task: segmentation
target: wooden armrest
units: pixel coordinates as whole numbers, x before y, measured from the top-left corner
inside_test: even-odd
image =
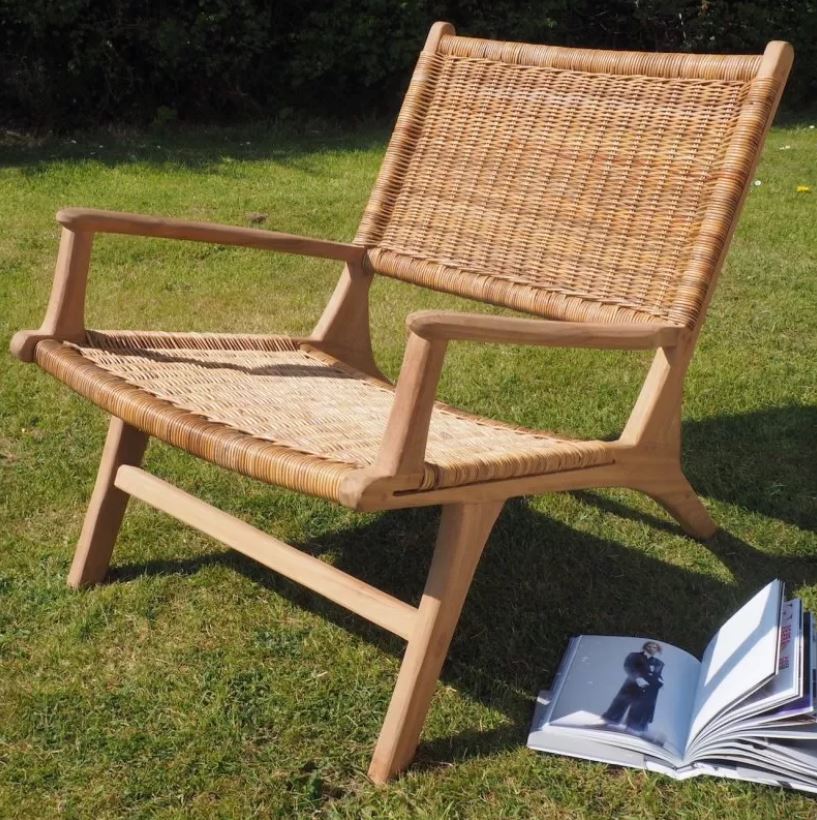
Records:
[[[609,324],[554,321],[443,311],[416,311],[407,318],[409,337],[400,374],[396,384],[396,395],[378,456],[371,473],[383,476],[420,476],[423,468],[426,441],[438,383],[448,341],[459,340],[567,347],[589,347],[605,349],[672,349],[686,337],[685,328],[631,323]]]
[[[569,347],[587,347],[607,349],[652,349],[675,346],[685,329],[675,326],[661,326],[631,323],[611,324],[543,320],[445,311],[424,310],[411,313],[407,319],[407,326],[411,332],[426,340],[462,340],[498,343]]]
[[[234,245],[333,259],[352,263],[361,261],[366,250],[362,247],[346,243],[316,239],[258,229],[128,213],[82,208],[66,208],[57,212],[57,221],[65,227],[75,232],[123,234]]]
[[[63,229],[51,295],[45,317],[39,329],[18,331],[11,340],[11,353],[24,362],[34,361],[34,350],[39,341],[49,338],[65,341],[78,341],[84,337],[84,311],[87,276],[93,240],[95,233],[111,233],[235,245],[345,261],[351,271],[360,270],[366,252],[365,248],[345,243],[314,239],[256,229],[83,208],[66,208],[58,212],[56,217]]]

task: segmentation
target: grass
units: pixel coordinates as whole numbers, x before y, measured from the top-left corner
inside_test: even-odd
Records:
[[[817,602],[817,441],[817,291],[814,274],[815,194],[796,193],[797,184],[813,185],[817,131],[801,125],[773,130],[687,382],[684,424],[686,470],[723,530],[706,546],[688,539],[647,499],[623,490],[567,494],[509,502],[484,557],[437,691],[417,763],[405,777],[383,789],[371,786],[364,774],[396,673],[402,643],[137,502],[130,509],[114,557],[110,583],[78,594],[63,584],[105,436],[104,415],[37,369],[4,359],[0,376],[0,817],[350,817],[583,816],[814,817],[813,799],[796,793],[706,778],[679,783],[658,776],[530,752],[524,746],[534,692],[549,681],[569,635],[581,632],[653,635],[697,652],[731,609],[771,578],[780,576],[813,607]],[[343,240],[352,237],[383,153],[386,133],[375,128],[339,133],[309,123],[299,129],[252,127],[158,134],[91,135],[71,141],[5,143],[0,156],[0,345],[17,329],[37,326],[44,311],[56,250],[55,209],[72,203],[246,224],[249,212],[267,213],[267,227]],[[330,263],[254,251],[101,236],[95,248],[89,299],[90,326],[307,332],[331,291],[337,269]],[[368,516],[242,479],[155,442],[146,457],[149,470],[395,594],[415,600],[422,584],[438,514],[434,509]],[[647,366],[642,354],[453,345],[441,385],[443,398],[479,413],[580,435],[605,436],[620,430]],[[472,305],[384,279],[373,287],[374,342],[385,371],[398,372],[406,313],[415,308]]]

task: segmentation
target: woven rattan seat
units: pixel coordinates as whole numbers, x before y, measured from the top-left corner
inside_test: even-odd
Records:
[[[341,479],[351,471],[374,464],[394,399],[394,386],[362,373],[317,350],[300,348],[296,341],[284,336],[88,332],[85,344],[45,342],[37,346],[39,365],[108,411],[128,419],[156,437],[262,481],[337,500]],[[418,489],[430,489],[608,463],[613,459],[605,442],[574,441],[549,434],[513,428],[491,420],[470,416],[437,402],[432,413],[423,478]]]
[[[62,233],[51,299],[41,328],[16,334],[11,349],[20,360],[34,362],[111,414],[108,439],[68,580],[77,587],[104,579],[129,497],[139,498],[407,640],[407,649],[368,773],[383,782],[411,763],[442,664],[481,553],[506,499],[516,496],[603,487],[636,489],[658,501],[692,537],[709,538],[717,528],[682,472],[681,402],[684,379],[745,195],[792,62],[790,46],[771,42],[763,55],[650,54],[565,48],[457,37],[449,24],[436,23],[420,56],[380,172],[353,243],[333,242],[252,229],[77,208],[58,212]],[[332,259],[346,264],[328,305],[308,337],[175,333],[86,330],[84,306],[91,247],[97,232],[235,245]],[[412,606],[212,507],[140,467],[150,436],[255,479],[336,501],[361,512],[441,504],[441,525],[420,604]],[[435,401],[447,346],[463,342],[652,350],[655,356],[637,400],[617,439],[584,441],[477,417]],[[526,313],[533,318],[423,310],[408,315],[405,357],[395,385],[382,376],[372,352],[368,293],[375,274]]]

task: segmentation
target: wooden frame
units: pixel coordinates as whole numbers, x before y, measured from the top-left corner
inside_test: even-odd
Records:
[[[697,319],[692,327],[654,323],[548,321],[426,310],[409,315],[406,351],[385,433],[375,463],[344,476],[339,500],[355,510],[379,510],[442,504],[442,521],[425,589],[417,607],[404,603],[231,517],[139,468],[149,435],[118,417],[112,418],[96,483],[68,581],[78,588],[103,579],[130,495],[185,522],[407,640],[407,649],[368,774],[380,783],[407,767],[414,755],[431,696],[481,553],[506,498],[522,495],[613,486],[636,489],[656,499],[692,537],[709,538],[717,528],[683,474],[680,456],[682,383],[747,189],[746,182],[730,221]],[[638,399],[619,439],[608,444],[610,459],[601,465],[418,491],[438,382],[448,344],[457,341],[657,351]],[[298,342],[327,353],[382,381],[372,354],[367,297],[373,270],[366,246],[306,238],[266,231],[71,207],[58,213],[62,234],[51,296],[41,328],[15,334],[10,349],[21,361],[32,362],[41,341],[78,342],[86,335],[84,312],[86,283],[94,234],[109,233],[210,242],[309,255],[346,263],[332,298],[310,336]],[[771,43],[760,62],[757,78],[777,84],[774,102],[762,128],[761,142],[771,122],[793,56],[788,44]],[[434,54],[442,38],[454,34],[447,24],[433,26],[424,53]],[[756,145],[749,170],[753,169],[761,147]]]

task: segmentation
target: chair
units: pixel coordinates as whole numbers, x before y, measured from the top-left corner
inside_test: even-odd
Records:
[[[632,53],[563,48],[459,37],[448,23],[435,23],[424,46],[357,237],[350,244],[250,229],[76,208],[57,213],[62,232],[51,298],[40,330],[17,332],[10,347],[19,360],[35,363],[112,415],[102,460],[68,580],[76,588],[103,580],[129,496],[139,498],[405,639],[408,644],[368,774],[375,782],[385,781],[411,763],[442,664],[481,553],[506,498],[531,494],[612,486],[636,489],[656,499],[692,537],[709,538],[717,528],[684,476],[680,460],[680,419],[683,380],[746,192],[791,65],[792,49],[775,41],[759,56]],[[92,240],[100,232],[246,246],[333,259],[345,265],[331,300],[309,337],[85,329],[84,302]],[[245,476],[368,511],[442,504],[441,526],[420,605],[407,604],[232,517],[141,469],[141,459],[150,435]],[[447,344],[461,341],[656,351],[630,418],[616,441],[584,441],[480,418],[434,400]],[[375,273],[523,312],[535,318],[425,310],[410,314],[405,355],[396,385],[384,378],[374,360],[369,336],[368,289]]]

